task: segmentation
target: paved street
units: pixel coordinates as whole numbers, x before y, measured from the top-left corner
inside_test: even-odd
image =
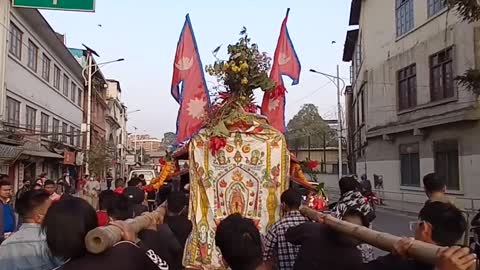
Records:
[[[409,216],[401,213],[396,213],[389,210],[377,209],[376,214],[377,216],[373,223],[373,228],[378,231],[387,232],[399,236],[413,236],[409,229],[409,221],[413,221],[417,218]],[[379,250],[375,250],[376,256],[384,255],[386,253],[380,250]]]

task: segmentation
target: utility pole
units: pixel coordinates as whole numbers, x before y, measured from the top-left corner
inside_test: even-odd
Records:
[[[341,99],[340,78],[339,65],[337,65],[337,78],[336,76],[337,82],[337,99],[338,105],[337,103],[338,109],[338,153],[339,167],[338,171],[340,180],[343,175],[343,169],[342,148],[342,116]]]
[[[311,137],[312,136],[308,135],[308,159],[311,160]]]
[[[87,124],[87,129],[86,134],[87,132],[86,141],[86,151],[87,161],[85,164],[85,170],[86,174],[90,175],[89,172],[89,154],[91,143],[91,114],[92,92],[92,62],[93,56],[91,51],[87,49],[87,66],[88,70],[87,87],[87,121],[86,126]]]
[[[337,96],[338,118],[338,170],[339,180],[343,175],[343,171],[342,146],[342,119],[341,96],[341,90],[346,85],[343,79],[340,78],[339,64],[338,66],[337,64],[337,72],[336,76],[325,73],[311,69],[310,68],[310,72],[316,73],[324,76],[328,78],[337,88]],[[343,87],[340,87],[340,81],[342,81],[343,85]]]
[[[326,132],[324,132],[323,137],[323,160],[322,169],[322,173],[326,173]]]

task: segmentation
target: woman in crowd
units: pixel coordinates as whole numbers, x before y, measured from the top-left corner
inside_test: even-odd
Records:
[[[58,201],[52,204],[47,213],[43,222],[42,229],[46,235],[47,243],[52,255],[65,261],[65,263],[56,270],[74,270],[78,269],[101,270],[109,269],[122,270],[156,270],[160,269],[165,270],[169,269],[168,265],[150,249],[144,248],[141,242],[135,244],[137,237],[126,223],[118,221],[113,224],[117,226],[122,230],[122,236],[123,240],[103,253],[98,255],[91,254],[87,251],[84,239],[87,233],[98,226],[97,216],[95,211],[92,206],[80,198],[70,197],[70,198]]]

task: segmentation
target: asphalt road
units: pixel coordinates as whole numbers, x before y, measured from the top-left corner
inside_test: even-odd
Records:
[[[409,237],[414,235],[410,231],[409,226],[409,222],[417,219],[411,216],[406,215],[401,213],[396,213],[392,211],[388,210],[377,209],[376,214],[376,218],[373,222],[373,229],[384,232],[390,233],[394,235],[400,236],[404,236]],[[375,255],[380,256],[386,254],[384,251],[379,250],[375,250]]]

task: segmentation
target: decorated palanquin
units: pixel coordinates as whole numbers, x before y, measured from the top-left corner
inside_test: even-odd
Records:
[[[232,213],[239,213],[253,220],[262,234],[266,233],[267,229],[280,218],[280,195],[288,186],[289,165],[290,159],[284,136],[276,130],[270,127],[262,117],[254,114],[246,114],[248,121],[239,120],[228,127],[230,134],[225,140],[225,146],[212,153],[210,145],[214,140],[204,128],[189,142],[190,183],[190,194],[189,217],[193,224],[193,230],[186,244],[184,255],[184,265],[190,267],[209,266],[213,269],[225,269],[219,251],[215,246],[215,230],[220,221]]]

